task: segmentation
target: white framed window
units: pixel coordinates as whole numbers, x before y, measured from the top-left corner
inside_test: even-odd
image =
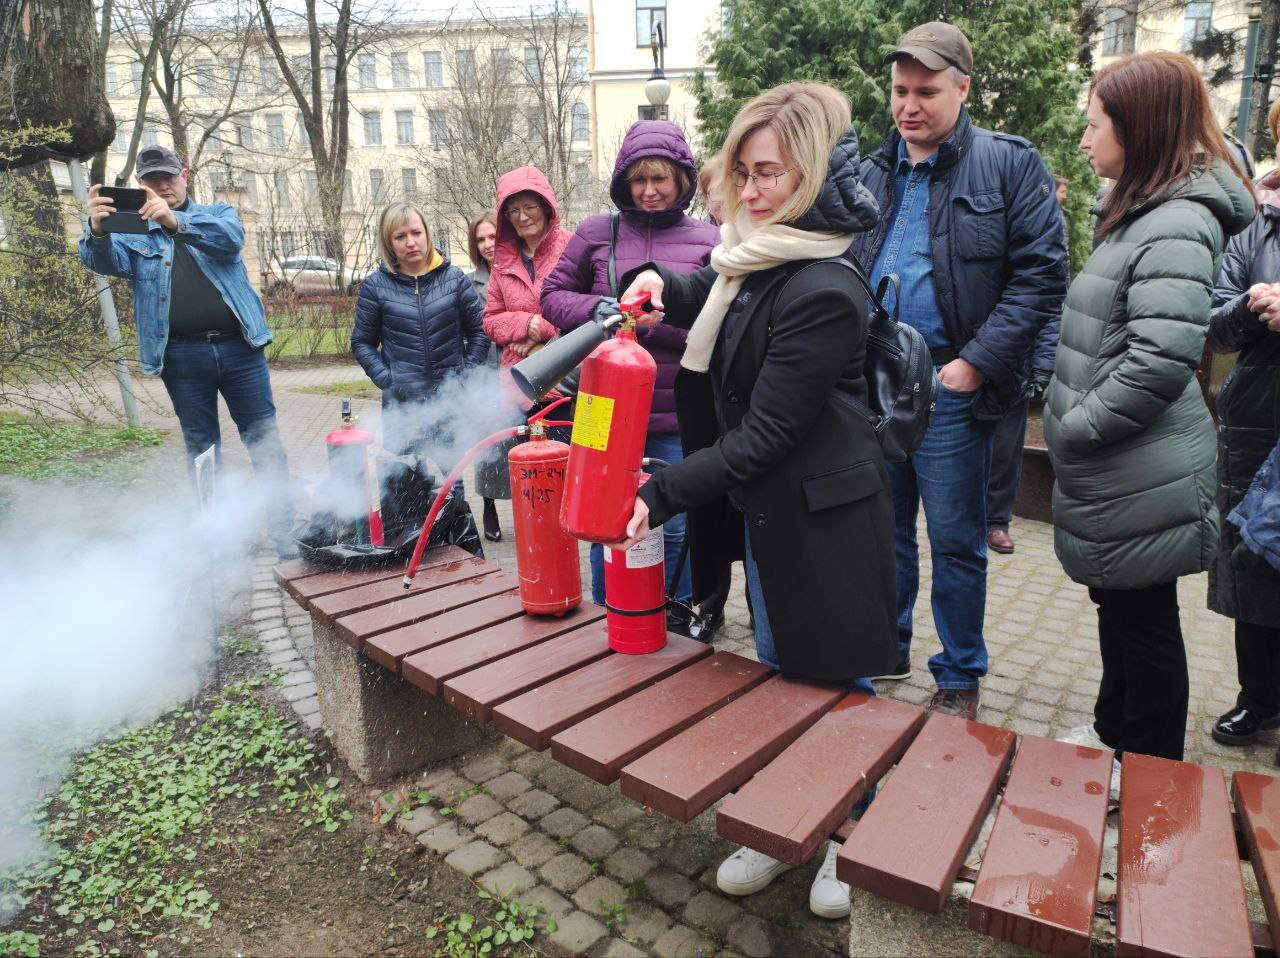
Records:
[[[381,203],[385,201],[385,193],[386,187],[384,170],[376,168],[369,169],[369,180],[370,198],[372,202]]]
[[[194,64],[194,78],[197,95],[210,96],[215,95],[217,91],[214,67],[212,59],[208,58],[198,58]]]
[[[1129,54],[1134,51],[1136,28],[1136,14],[1122,7],[1111,7],[1104,14],[1102,49],[1103,55],[1118,55]]]
[[[455,72],[456,82],[460,85],[467,85],[474,84],[476,80],[476,62],[474,49],[462,49],[455,52]]]
[[[268,94],[278,92],[282,87],[282,79],[277,61],[274,56],[262,55],[259,59],[259,84],[261,92]]]
[[[372,53],[367,52],[359,54],[358,63],[358,78],[360,89],[375,89],[378,85],[376,56]]]
[[[254,145],[253,129],[249,117],[236,117],[233,121],[233,126],[236,145],[243,148],[252,149]]]
[[[288,176],[286,172],[282,171],[276,171],[272,173],[273,202],[276,207],[282,209],[288,208],[290,196],[289,191]]]
[[[664,34],[666,30],[666,0],[635,0],[636,26],[636,47],[650,47],[651,38],[659,24],[663,25]]]
[[[291,56],[291,71],[297,84],[305,90],[310,86],[311,78],[311,61],[309,55],[302,54]]]
[[[1182,49],[1186,51],[1190,50],[1193,43],[1204,38],[1212,27],[1213,11],[1213,2],[1190,2],[1185,5],[1182,38]]]
[[[115,128],[114,137],[111,146],[111,151],[119,153],[125,153],[128,149],[129,143],[131,136],[131,130],[128,125],[122,122],[117,122]]]
[[[410,167],[401,169],[401,187],[405,199],[415,199],[418,195],[417,172],[415,168]]]
[[[335,54],[327,54],[324,60],[324,68],[322,76],[322,84],[324,89],[331,91],[334,87],[336,79],[337,65],[337,58]]]
[[[447,123],[444,112],[439,110],[428,110],[428,117],[430,144],[434,149],[441,149],[448,141]]]
[[[510,50],[505,47],[493,47],[491,51],[491,58],[495,79],[500,83],[510,80],[513,60]]]
[[[286,147],[283,115],[278,113],[265,114],[266,144],[269,148],[282,149]]]
[[[413,110],[397,110],[395,113],[396,137],[398,145],[411,145],[415,143]]]
[[[392,86],[396,88],[409,88],[412,84],[408,54],[403,52],[397,52],[390,55]]]
[[[115,64],[111,63],[106,63],[104,77],[107,96],[115,96],[119,95],[119,88]]]
[[[138,95],[142,93],[143,63],[139,61],[135,61],[130,64],[131,78],[131,88],[134,95]]]
[[[577,141],[590,140],[590,112],[585,103],[578,102],[573,105],[571,113],[571,141]]]
[[[568,78],[573,81],[586,81],[588,77],[588,65],[587,50],[585,46],[576,45],[570,47],[568,53]]]
[[[424,75],[424,86],[428,88],[440,88],[444,86],[442,59],[441,51],[425,51],[423,55]]]
[[[381,112],[374,110],[362,112],[363,122],[364,144],[370,146],[382,145]]]
[[[523,51],[523,57],[524,71],[527,82],[533,85],[542,85],[542,69],[540,51],[535,47],[525,47]]]

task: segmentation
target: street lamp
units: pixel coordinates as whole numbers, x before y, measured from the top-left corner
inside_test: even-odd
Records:
[[[645,95],[650,105],[647,109],[642,108],[643,119],[668,119],[667,103],[671,92],[671,85],[664,72],[665,56],[664,25],[658,21],[651,36],[651,49],[654,61],[654,69],[644,88]]]
[[[1245,59],[1236,127],[1236,137],[1242,143],[1247,143],[1249,114],[1253,91],[1253,84],[1256,72],[1255,65],[1257,50],[1257,41],[1261,16],[1261,0],[1252,0],[1249,11]],[[1272,67],[1268,63],[1267,70]]]

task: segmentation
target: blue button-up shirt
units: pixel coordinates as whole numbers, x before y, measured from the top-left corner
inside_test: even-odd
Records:
[[[878,254],[871,276],[874,289],[884,275],[896,273],[899,279],[898,319],[920,331],[930,348],[949,347],[951,343],[938,308],[933,280],[928,203],[930,178],[937,153],[913,166],[907,154],[905,141],[900,140],[895,178],[895,204],[892,213],[892,223]],[[892,312],[893,293],[888,291],[884,305]]]

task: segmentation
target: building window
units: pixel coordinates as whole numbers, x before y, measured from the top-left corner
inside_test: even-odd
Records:
[[[514,124],[513,120],[514,112],[511,107],[500,107],[495,110],[495,132],[499,140],[504,143],[510,143],[514,138]]]
[[[542,85],[542,70],[540,52],[536,47],[524,47],[523,54],[524,71],[527,82],[533,85]]]
[[[392,85],[396,88],[406,88],[412,86],[409,64],[408,53],[392,53],[390,58],[392,75]]]
[[[116,70],[114,64],[108,63],[105,67],[105,74],[104,74],[106,89],[107,96],[117,96],[119,92]]]
[[[1114,55],[1129,54],[1134,51],[1136,28],[1136,14],[1123,8],[1114,7],[1107,10],[1104,16],[1102,51],[1103,55]]]
[[[373,53],[361,53],[358,60],[358,77],[360,89],[374,89],[378,86],[376,59]]]
[[[512,58],[510,50],[504,47],[496,47],[491,49],[491,57],[495,79],[499,84],[511,80]]]
[[[127,152],[131,136],[131,132],[126,124],[117,122],[111,148],[113,152],[122,153]]]
[[[318,201],[320,198],[320,193],[317,174],[314,170],[309,170],[304,173],[306,185],[306,193],[308,198],[313,201]]]
[[[311,78],[311,61],[308,55],[303,54],[291,56],[291,68],[293,76],[298,85],[305,91],[310,86]]]
[[[264,93],[271,93],[278,92],[282,87],[281,77],[278,64],[274,57],[265,55],[260,57],[259,62],[260,90]]]
[[[276,206],[281,209],[286,209],[289,205],[288,175],[283,171],[276,171],[272,174],[273,190],[273,201]]]
[[[465,49],[456,51],[455,58],[455,70],[456,80],[459,85],[473,85],[476,80],[476,68],[475,53],[473,49]]]
[[[413,114],[412,110],[396,110],[395,115],[397,145],[411,145],[415,142]]]
[[[446,119],[444,113],[438,110],[428,110],[428,116],[430,145],[435,149],[441,149],[446,144],[448,139]]]
[[[423,53],[424,73],[424,86],[428,88],[440,88],[444,86],[443,79],[442,57],[440,51],[427,51]]]
[[[157,145],[158,139],[154,125],[150,120],[144,123],[140,143],[141,147]]]
[[[589,108],[582,102],[573,104],[571,115],[571,141],[578,141],[590,140],[590,117]]]
[[[238,117],[233,120],[236,145],[243,148],[250,149],[254,147],[253,131],[249,118],[245,117]]]
[[[568,76],[571,81],[587,81],[588,75],[587,48],[582,46],[570,46],[568,53]]]
[[[381,111],[368,111],[363,113],[363,122],[364,142],[366,146],[382,145]]]
[[[636,0],[636,47],[645,47],[650,45],[652,36],[660,23],[666,32],[666,0]]]
[[[322,82],[324,89],[331,91],[334,87],[336,81],[337,63],[337,57],[333,53],[325,56]]]
[[[385,201],[385,179],[383,169],[369,169],[369,181],[371,202],[380,203]]]
[[[224,65],[226,76],[226,88],[229,93],[243,93],[248,91],[248,79],[244,70],[243,60],[227,60]]]
[[[1208,33],[1212,26],[1213,2],[1192,2],[1185,5],[1182,41],[1182,47],[1184,51],[1190,50],[1193,43],[1203,39]]]
[[[416,168],[403,168],[401,171],[401,185],[404,198],[411,200],[416,199],[418,190]]]
[[[300,142],[308,149],[310,149],[310,137],[301,113],[299,112],[297,116],[297,126]]]
[[[345,205],[351,205],[354,199],[353,188],[353,174],[352,170],[348,169],[344,171],[343,190],[343,201]]]
[[[130,64],[131,72],[131,81],[132,91],[134,95],[140,95],[142,91],[143,63],[135,61]]]
[[[265,114],[266,140],[267,148],[282,149],[286,147],[283,119],[283,115],[278,113]]]

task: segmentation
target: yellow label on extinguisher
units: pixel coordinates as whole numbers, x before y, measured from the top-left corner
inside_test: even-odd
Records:
[[[571,443],[601,451],[607,449],[615,400],[611,398],[578,392]]]

